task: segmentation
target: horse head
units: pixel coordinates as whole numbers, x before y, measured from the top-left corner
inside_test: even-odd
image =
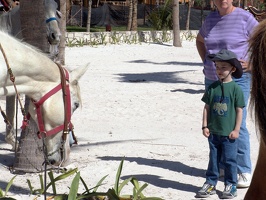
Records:
[[[57,3],[53,0],[45,0],[45,10],[47,29],[47,36],[48,40],[51,45],[58,45],[60,41],[60,38],[61,34],[58,22],[58,19],[61,18],[59,11],[57,11],[57,7],[58,7]]]
[[[65,68],[60,65],[55,63],[36,48],[20,41],[3,32],[0,31],[0,45],[1,49],[0,58],[0,95],[4,96],[8,96],[16,94],[16,92],[27,95],[31,99],[29,107],[29,113],[31,118],[36,122],[39,131],[38,136],[43,139],[44,153],[47,163],[55,165],[64,165],[69,159],[70,146],[68,140],[68,132],[71,128],[71,116],[81,103],[79,87],[78,81],[86,71],[88,69],[88,65],[77,68],[70,72]],[[16,90],[7,72],[12,72],[15,78],[15,82]],[[26,125],[27,120],[24,116],[24,121],[23,125]]]
[[[44,142],[45,152],[44,152],[47,163],[58,166],[58,165],[63,166],[67,164],[69,160],[70,149],[69,140],[69,131],[72,125],[70,120],[71,116],[75,110],[79,107],[81,103],[80,92],[78,81],[86,71],[89,65],[77,68],[69,73],[69,81],[67,80],[67,85],[69,89],[69,93],[63,93],[64,88],[61,90],[56,91],[56,92],[43,101],[42,107],[42,111],[41,116],[43,122],[39,122],[40,118],[38,115],[38,109],[35,102],[30,103],[29,111],[38,125],[40,131],[39,133]],[[66,106],[66,101],[64,99],[64,95],[69,95],[69,101],[70,105]],[[63,129],[64,123],[67,123],[67,130]],[[44,128],[41,127],[44,126]]]

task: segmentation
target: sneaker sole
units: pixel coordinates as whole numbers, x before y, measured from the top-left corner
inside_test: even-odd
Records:
[[[237,184],[237,188],[248,188],[250,185],[251,184]]]
[[[206,198],[212,195],[216,194],[216,192],[213,192],[209,194],[204,195],[206,194],[196,194],[196,196],[194,197],[199,198]]]

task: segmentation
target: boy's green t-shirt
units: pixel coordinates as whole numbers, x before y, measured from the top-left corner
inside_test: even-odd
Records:
[[[223,136],[227,136],[234,130],[236,121],[236,108],[238,107],[242,108],[245,107],[244,95],[240,87],[233,81],[226,83],[221,83],[219,80],[210,85],[208,89],[205,93],[201,100],[206,103],[209,107],[208,120],[207,118],[208,123],[208,127],[211,133]],[[222,89],[224,90],[224,94],[222,93]]]

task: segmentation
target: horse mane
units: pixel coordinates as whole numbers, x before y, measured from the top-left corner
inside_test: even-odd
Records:
[[[266,83],[266,69],[265,65],[266,61],[266,20],[260,22],[255,29],[252,36],[249,41],[250,62],[249,64],[251,67],[252,77],[251,94],[250,103],[250,107],[254,112],[256,127],[259,131],[262,140],[266,145]]]
[[[17,38],[11,35],[5,30],[2,30],[0,27],[0,35],[3,34],[8,38],[5,39],[10,40],[15,40],[19,42],[20,43],[21,43],[28,48],[39,53],[40,54],[41,54],[49,59],[48,55],[46,54],[38,48],[26,42],[22,39]]]

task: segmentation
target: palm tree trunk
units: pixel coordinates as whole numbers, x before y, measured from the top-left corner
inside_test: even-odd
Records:
[[[133,10],[133,0],[129,0],[129,4],[128,17],[127,31],[130,31],[132,26],[132,22],[133,18],[132,20]]]
[[[191,8],[194,3],[194,0],[189,0],[188,5],[187,17],[186,26],[186,30],[189,30],[190,22],[190,18]]]
[[[32,0],[21,0],[20,3],[21,28],[22,32],[23,40],[28,43],[38,48],[47,54],[49,51],[49,45],[47,41],[46,29],[45,18],[45,7],[44,0],[40,0],[36,1]],[[38,129],[36,124],[32,119],[29,125],[24,132],[22,130],[18,151],[16,152],[14,166],[14,171],[31,172],[37,172],[43,170],[43,163],[44,159],[42,151],[42,141],[38,139],[36,134]],[[20,52],[23,54],[24,52]]]
[[[60,0],[60,11],[62,15],[61,18],[59,25],[60,30],[61,34],[59,46],[59,52],[57,56],[56,60],[63,65],[65,65],[65,43],[66,39],[65,36],[66,30],[67,12],[66,7],[67,9],[67,4],[65,0]]]
[[[45,20],[45,13],[44,0],[32,1],[34,0],[20,0],[20,5],[21,27],[23,38],[23,40],[32,45],[42,50],[43,52],[48,53],[49,51],[49,45],[47,41],[47,36]]]
[[[182,46],[180,38],[180,31],[179,14],[179,0],[173,0],[173,46],[177,47],[181,47]]]
[[[138,1],[137,0],[133,0],[133,4],[132,17],[132,24],[131,31],[137,31],[137,11]]]
[[[92,0],[88,0],[88,9],[87,24],[87,32],[90,32],[91,16],[91,12]]]

